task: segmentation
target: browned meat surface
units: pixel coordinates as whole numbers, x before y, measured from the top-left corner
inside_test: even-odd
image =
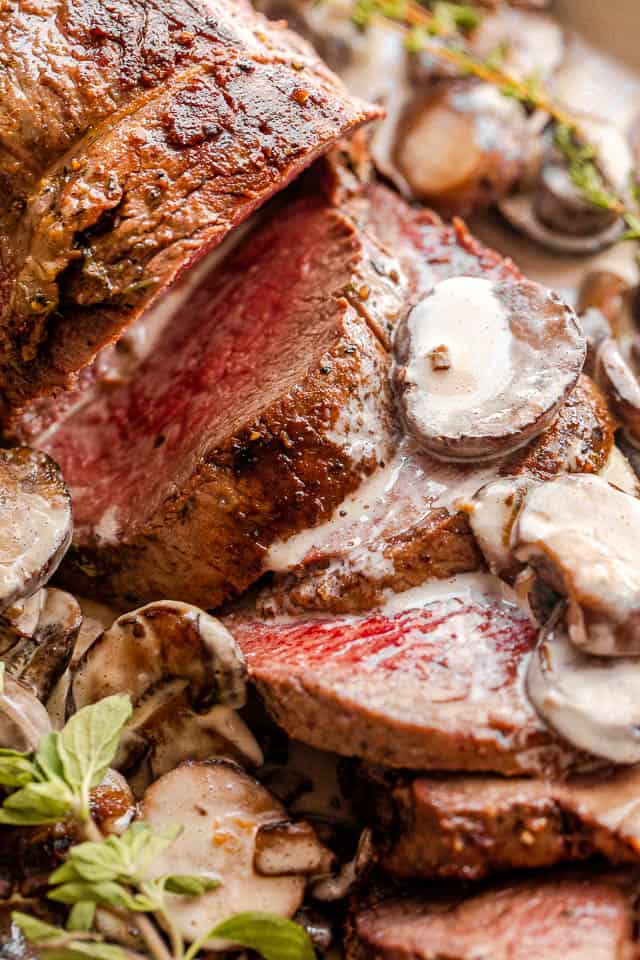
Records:
[[[511,960],[634,960],[640,955],[635,924],[635,899],[633,878],[559,874],[554,877],[534,878],[518,883],[513,882],[468,895],[443,895],[436,891],[425,892],[422,896],[390,898],[356,911],[350,922],[348,960]]]
[[[172,595],[208,608],[239,592],[259,576],[266,547],[273,539],[325,519],[350,490],[388,454],[393,432],[387,353],[373,332],[398,314],[404,301],[404,281],[398,263],[346,217],[319,198],[300,201],[282,210],[240,245],[237,253],[207,276],[180,311],[180,323],[169,322],[154,351],[131,381],[98,392],[41,444],[58,460],[74,497],[75,549],[67,563],[67,579],[85,593],[110,593],[126,603]]]
[[[418,591],[396,600],[396,611],[375,610],[360,616],[323,616],[268,621],[248,619],[244,613],[226,618],[246,656],[249,672],[274,719],[290,736],[316,747],[390,767],[422,770],[493,771],[510,776],[568,767],[580,760],[572,749],[555,740],[536,714],[523,691],[522,678],[538,632],[519,610],[496,595],[496,581],[475,574],[444,589],[445,597],[434,599],[427,584],[423,600]]]
[[[340,613],[365,611],[382,602],[385,590],[403,591],[434,577],[447,578],[454,574],[481,568],[483,562],[464,514],[455,508],[454,499],[468,498],[489,479],[499,476],[526,475],[545,480],[562,471],[594,473],[602,469],[613,444],[614,426],[601,393],[592,381],[583,376],[552,426],[523,449],[488,467],[445,464],[407,444],[400,447],[387,467],[382,483],[374,477],[357,497],[361,509],[347,509],[341,504],[331,521],[314,533],[290,542],[268,556],[266,564],[277,570],[291,558],[295,565],[291,572],[279,573],[259,598],[259,610],[265,615],[308,610],[331,611]]]
[[[371,771],[361,785],[362,814],[371,818],[371,789],[375,790],[375,808],[384,869],[397,877],[458,877],[468,880],[479,879],[489,872],[549,866],[564,861],[582,860],[599,854],[616,863],[640,860],[640,771],[625,768],[614,771],[574,776],[567,780],[505,779],[477,776],[430,777],[421,775],[396,779]]]
[[[376,113],[348,96],[340,83],[299,38],[253,12],[247,0],[42,0],[34,3],[10,0],[0,8],[0,245],[1,389],[6,407],[68,385],[104,344],[117,337],[185,266],[222,240],[227,232],[289,181],[343,133]]]

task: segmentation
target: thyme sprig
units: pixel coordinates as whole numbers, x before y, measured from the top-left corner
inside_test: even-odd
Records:
[[[569,176],[583,198],[594,206],[611,211],[622,218],[627,228],[620,240],[640,240],[640,189],[637,184],[629,184],[628,196],[622,198],[606,179],[599,167],[597,149],[589,142],[582,129],[580,120],[554,99],[537,75],[517,76],[504,66],[505,55],[493,55],[486,59],[479,58],[465,49],[464,34],[478,26],[482,17],[476,8],[454,3],[436,3],[429,9],[414,0],[355,0],[352,19],[362,28],[377,19],[402,32],[406,48],[413,53],[425,52],[442,62],[452,65],[463,74],[475,77],[497,88],[502,95],[517,100],[530,110],[545,113],[554,125],[554,143],[566,162]]]

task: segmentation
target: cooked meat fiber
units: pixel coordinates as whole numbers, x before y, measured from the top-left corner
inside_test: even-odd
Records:
[[[53,0],[45,5],[5,4],[0,13],[0,53],[5,67],[0,73],[0,310],[2,337],[0,388],[7,407],[70,384],[101,346],[117,337],[185,266],[222,240],[229,230],[289,181],[343,133],[378,113],[351,97],[305,43],[279,25],[266,22],[245,0]]]
[[[259,611],[266,616],[315,610],[342,613],[365,611],[383,602],[385,590],[404,591],[434,577],[443,578],[481,568],[483,562],[462,507],[482,485],[499,476],[522,476],[545,480],[563,471],[597,473],[604,467],[613,445],[614,425],[599,389],[586,376],[581,378],[553,425],[523,448],[497,462],[482,465],[443,463],[407,441],[399,446],[384,470],[378,470],[368,482],[337,509],[332,518],[320,527],[274,545],[265,558],[265,566],[277,572],[273,582],[259,596]]]
[[[390,898],[356,911],[350,922],[348,960],[504,960],[635,960],[639,950],[635,922],[635,887],[638,876],[602,877],[592,874],[577,875],[561,873],[555,876],[508,883],[466,896],[460,894],[442,895],[439,890],[427,891],[421,896]]]
[[[634,768],[572,777],[566,780],[506,779],[479,776],[399,777],[394,783],[392,777],[371,771],[362,784],[363,813],[370,819],[373,805],[379,830],[382,868],[397,877],[456,877],[474,881],[491,872],[549,866],[565,861],[578,861],[600,854],[614,863],[637,863],[640,859],[640,772]],[[372,804],[372,788],[376,794]]]
[[[97,393],[92,401],[72,415],[42,444],[60,464],[73,495],[76,534],[67,579],[81,591],[110,593],[126,603],[170,595],[209,608],[244,589],[260,575],[263,555],[272,540],[327,518],[338,503],[388,454],[393,432],[387,354],[373,332],[398,315],[405,297],[402,273],[396,261],[350,221],[321,200],[303,199],[258,229],[227,262],[211,273],[180,311],[180,323],[169,323],[155,350],[130,382]]]
[[[536,715],[522,688],[522,675],[537,639],[537,631],[513,604],[502,601],[496,580],[474,573],[437,587],[427,585],[422,599],[419,589],[394,599],[396,611],[373,611],[362,616],[301,618],[270,621],[252,620],[236,614],[226,622],[245,654],[250,675],[276,722],[294,739],[346,756],[354,756],[388,767],[429,770],[490,771],[513,775],[565,768],[578,761],[575,752],[554,739]],[[443,596],[434,598],[433,589],[441,589]]]

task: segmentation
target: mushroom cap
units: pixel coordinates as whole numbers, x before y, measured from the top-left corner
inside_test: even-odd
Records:
[[[204,935],[218,923],[239,912],[257,910],[292,918],[303,901],[306,880],[301,876],[260,876],[254,869],[256,837],[261,827],[288,819],[285,809],[265,788],[236,765],[228,761],[217,760],[208,762],[186,763],[157,780],[146,792],[141,803],[141,817],[155,827],[181,823],[183,831],[177,841],[161,854],[153,864],[152,875],[157,876],[169,873],[219,877],[222,881],[219,887],[197,898],[167,895],[167,909],[172,921],[188,943]],[[228,944],[212,941],[207,944],[208,949],[228,949]]]
[[[631,764],[640,762],[640,658],[605,658],[588,655],[577,649],[562,625],[547,631],[543,636],[529,663],[526,680],[528,696],[543,719],[550,727],[579,749],[616,763]]]
[[[91,644],[80,661],[73,679],[70,693],[73,706],[77,709],[126,689],[135,705],[149,692],[163,683],[179,678],[187,680],[191,701],[203,706],[218,701],[232,707],[242,707],[246,698],[246,670],[242,654],[233,637],[220,621],[192,605],[171,601],[158,601],[121,616]]]
[[[49,717],[45,708],[29,688],[5,673],[2,682],[2,690],[0,694],[0,747],[25,752],[35,751],[41,740],[51,729]]]
[[[496,458],[524,445],[550,425],[577,381],[585,359],[586,344],[574,311],[546,288],[533,282],[495,283],[482,278],[458,277],[439,282],[402,320],[396,332],[394,381],[401,408],[409,429],[428,451],[445,459],[478,460]]]
[[[640,565],[637,558],[640,539],[640,500],[614,487],[598,476],[580,475],[564,475],[531,488],[518,515],[512,534],[512,548],[516,558],[532,566],[544,582],[569,600],[569,635],[573,643],[592,654],[621,656],[640,652]]]
[[[71,540],[73,524],[70,496],[58,467],[45,453],[25,447],[0,450],[0,497],[2,501],[2,520],[0,524],[0,612],[19,599],[31,596],[52,576],[62,559]]]
[[[494,574],[512,582],[523,567],[514,559],[511,548],[511,531],[519,511],[528,491],[535,482],[530,476],[524,476],[506,477],[491,481],[480,488],[472,498],[468,512],[471,529],[490,570]]]
[[[615,339],[609,337],[601,342],[596,353],[595,364],[595,379],[605,394],[613,413],[624,427],[632,441],[640,442],[640,382],[623,356]]]

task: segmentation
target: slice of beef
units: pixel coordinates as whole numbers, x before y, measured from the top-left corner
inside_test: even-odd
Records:
[[[296,175],[343,133],[379,112],[352,98],[306,44],[277,24],[269,23],[242,0],[51,0],[45,4],[7,3],[0,12],[0,307],[2,345],[0,389],[8,406],[71,384],[80,369],[151,303],[175,276]]]
[[[297,200],[258,228],[224,263],[207,275],[162,334],[154,351],[130,381],[99,392],[40,442],[60,464],[73,495],[76,544],[67,564],[67,579],[82,593],[112,595],[126,604],[172,595],[207,608],[244,589],[259,576],[266,547],[276,538],[327,518],[337,504],[390,452],[394,431],[388,372],[389,356],[373,332],[400,312],[406,292],[401,268],[373,239],[319,197]]]
[[[428,770],[493,771],[510,776],[566,768],[579,761],[574,750],[555,739],[540,720],[526,697],[522,682],[528,659],[537,642],[537,631],[514,604],[502,599],[500,582],[486,575],[470,574],[448,581],[436,582],[395,597],[390,607],[359,616],[323,616],[261,620],[239,613],[228,616],[227,623],[244,651],[250,675],[274,719],[290,737],[345,756],[354,756],[388,767]]]
[[[392,896],[355,911],[350,921],[347,954],[348,960],[514,960],[635,960],[640,954],[636,926],[637,875],[601,876],[593,872],[585,875],[560,873],[544,877],[536,876],[523,882],[509,882],[475,893],[444,894],[431,889],[412,897]]]
[[[527,446],[502,460],[483,466],[445,463],[418,449],[410,440],[402,443],[384,469],[377,470],[368,482],[341,504],[327,523],[272,546],[265,560],[265,569],[280,571],[259,596],[258,609],[265,616],[306,611],[361,612],[381,604],[386,590],[403,591],[434,577],[443,578],[481,568],[483,561],[462,508],[464,504],[482,485],[499,476],[525,475],[544,480],[562,471],[596,473],[603,469],[613,445],[614,425],[598,387],[583,376],[559,414],[555,423]]]
[[[370,769],[359,786],[363,814],[370,818],[374,807],[383,868],[396,877],[456,877],[474,881],[491,872],[549,866],[565,861],[582,860],[600,855],[615,863],[640,861],[640,771],[634,767],[555,780],[472,776],[396,777]]]

